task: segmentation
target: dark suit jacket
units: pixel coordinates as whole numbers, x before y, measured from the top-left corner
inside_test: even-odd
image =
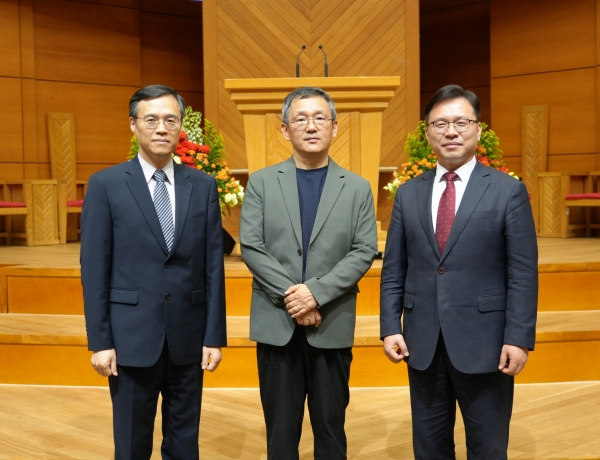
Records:
[[[483,373],[496,371],[503,343],[534,349],[538,285],[536,233],[526,187],[510,176],[477,163],[468,183],[457,213],[444,254],[439,253],[432,225],[431,201],[435,170],[429,171],[398,188],[388,234],[381,280],[381,337],[403,332],[410,355],[406,362],[414,368],[423,371],[431,363],[441,329],[452,364],[460,371],[467,373]]]
[[[137,156],[131,161],[95,173],[90,179],[82,214],[81,272],[84,291],[84,306],[89,349],[96,351],[115,348],[119,365],[149,367],[157,361],[167,339],[171,358],[178,366],[202,361],[202,346],[226,346],[226,340],[222,227],[216,183],[211,176],[183,165],[174,164],[176,210],[175,236],[172,250],[168,252],[150,192]]]

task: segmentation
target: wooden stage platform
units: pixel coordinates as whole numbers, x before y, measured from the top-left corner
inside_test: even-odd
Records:
[[[91,368],[86,344],[79,264],[79,244],[59,246],[19,247],[0,247],[0,383],[54,384],[59,385],[105,385],[106,380],[96,375]],[[600,238],[575,238],[571,239],[539,239],[540,287],[537,344],[525,370],[516,380],[521,383],[531,383],[600,380],[600,366],[589,358],[600,354]],[[226,257],[226,280],[229,347],[224,350],[224,361],[217,372],[206,377],[206,387],[256,388],[257,384],[255,344],[248,339],[248,322],[251,275],[240,258]],[[382,262],[378,260],[361,281],[351,383],[352,387],[399,386],[408,384],[404,364],[393,366],[383,355],[378,333],[379,283]]]
[[[108,390],[104,388],[54,387],[18,385],[0,385],[0,459],[74,459],[101,460],[112,458],[113,451],[111,405]],[[600,460],[600,382],[523,385],[516,385],[508,455],[511,460]],[[348,443],[348,457],[353,460],[412,460],[411,421],[408,388],[352,388],[346,420]],[[266,460],[264,422],[257,389],[209,389],[204,391],[199,444],[202,458],[213,460]],[[308,414],[305,414],[299,459],[312,460],[313,439]],[[466,460],[464,429],[459,415],[455,430],[457,460]],[[155,428],[153,460],[160,459],[160,436],[161,414],[158,410]]]

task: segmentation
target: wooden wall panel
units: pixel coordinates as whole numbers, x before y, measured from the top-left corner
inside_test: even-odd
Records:
[[[48,80],[138,86],[140,85],[140,23],[139,14],[136,10],[58,0],[37,0],[34,5],[36,79]]]
[[[202,11],[203,7],[202,2],[186,0],[171,0],[167,1],[163,0],[122,0],[123,4],[129,2],[138,5],[141,11],[159,13],[169,15],[192,17],[202,17]],[[197,30],[196,32],[201,34],[201,30]],[[120,0],[109,0],[111,1],[118,1]]]
[[[424,107],[438,89],[448,84],[458,84],[475,92],[480,100],[482,107],[482,120],[491,125],[490,72],[490,0],[465,1],[447,0],[442,2],[435,1],[421,2],[421,13],[420,17],[421,27],[421,92],[420,117],[423,118]],[[450,43],[447,37],[452,37]]]
[[[421,13],[421,60],[422,64],[421,81],[421,92],[434,92],[446,84],[455,83],[465,87],[489,85],[490,73],[490,50],[489,46],[490,28],[489,24],[490,6],[488,0],[450,8],[438,9]]]
[[[203,77],[202,44],[202,18],[171,16],[160,14],[142,12],[140,16],[142,86],[159,83],[170,86],[179,91],[203,92],[204,81]]]
[[[0,119],[4,121],[0,123],[0,150],[0,162],[23,162],[23,126],[21,122],[22,118],[21,91],[21,80],[17,78],[0,77]]]
[[[33,79],[35,76],[35,60],[34,37],[33,0],[19,0],[19,17],[20,39],[21,71],[21,78]]]
[[[547,164],[547,171],[572,171],[600,169],[600,75],[598,65],[600,61],[600,0],[579,0],[575,2],[565,2],[561,0],[533,0],[525,2],[513,0],[491,0],[491,59],[492,101],[494,128],[501,140],[501,146],[505,152],[509,166],[521,161],[521,124],[518,119],[521,107],[531,105],[549,105],[549,136]]]
[[[548,152],[549,156],[561,154],[582,153],[592,153],[596,151],[596,101],[593,97],[596,93],[596,68],[592,67],[587,69],[536,74],[492,79],[493,128],[501,140],[501,147],[508,156],[521,156],[521,107],[531,105],[549,105],[549,131]],[[591,164],[587,169],[593,168]]]
[[[125,161],[129,148],[129,140],[132,136],[128,121],[128,102],[136,88],[132,87],[82,84],[59,82],[37,81],[36,91],[37,97],[37,119],[38,163],[49,164],[49,155],[47,125],[47,112],[75,112],[76,154],[77,164],[84,164],[88,163],[110,165]]]
[[[492,16],[491,31],[492,77],[527,74],[589,67],[596,64],[596,0],[580,0],[568,2],[561,0],[491,0],[491,12]]]
[[[20,50],[19,15],[19,4],[18,0],[9,0],[0,2],[0,76],[18,77],[21,75]]]
[[[185,0],[164,1],[160,0],[5,0],[0,3],[0,114],[17,122],[9,127],[5,124],[0,127],[0,179],[45,179],[50,177],[46,114],[51,111],[75,112],[78,170],[79,178],[88,178],[96,170],[124,161],[128,152],[131,133],[128,127],[127,114],[129,97],[144,83],[162,83],[176,88],[196,110],[204,111],[202,43],[202,4]]]
[[[113,6],[127,8],[131,8],[135,9],[139,8],[139,0],[69,0],[74,2],[94,4],[100,5]]]
[[[3,180],[20,180],[24,178],[24,168],[23,163],[3,162],[0,165],[0,174]]]

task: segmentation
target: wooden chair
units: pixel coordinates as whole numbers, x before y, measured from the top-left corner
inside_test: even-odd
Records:
[[[0,237],[5,238],[6,245],[12,245],[12,238],[23,238],[27,246],[33,246],[33,211],[32,186],[30,182],[10,182],[0,181],[0,186],[2,190],[0,205],[0,216],[4,218],[4,230],[0,233]],[[12,220],[13,216],[25,216],[25,227],[24,232],[13,233],[13,224]],[[15,188],[22,187],[23,201],[17,201],[13,199]]]
[[[48,131],[50,151],[52,178],[59,180],[58,201],[59,223],[59,236],[60,244],[66,244],[67,240],[77,240],[79,232],[76,215],[81,213],[83,201],[87,188],[87,181],[76,179],[76,169],[75,128],[74,113],[48,113]]]
[[[586,238],[591,236],[591,229],[600,229],[600,223],[592,223],[592,208],[600,208],[600,171],[592,171],[583,178],[584,192],[573,194],[569,193],[564,196],[564,206],[562,235],[563,239],[572,236],[572,230],[584,229]],[[573,207],[584,207],[584,223],[580,224],[569,224],[570,210]]]

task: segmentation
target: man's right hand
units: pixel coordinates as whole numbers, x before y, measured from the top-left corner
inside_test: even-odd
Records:
[[[394,335],[386,336],[383,340],[383,349],[384,353],[388,358],[391,361],[396,364],[402,361],[405,357],[409,356],[409,353],[406,344],[402,335],[400,334],[396,334]]]
[[[322,319],[319,309],[315,308],[310,310],[304,314],[295,318],[298,324],[304,326],[308,326],[313,325],[318,328],[321,323]]]
[[[102,376],[117,376],[117,362],[115,349],[110,349],[108,350],[96,351],[92,353],[91,363],[94,369]]]

